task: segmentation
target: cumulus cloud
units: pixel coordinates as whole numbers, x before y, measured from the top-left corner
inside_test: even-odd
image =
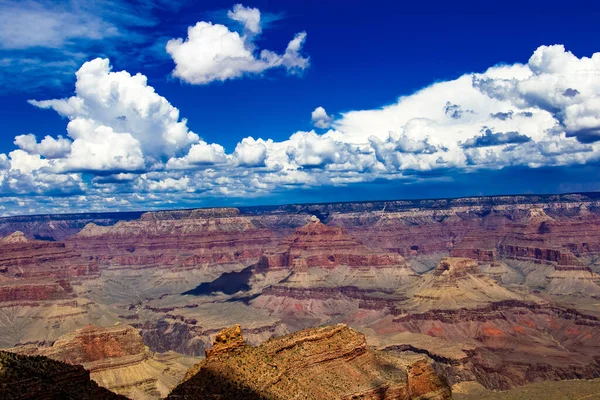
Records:
[[[69,120],[67,127],[68,136],[73,139],[70,153],[58,163],[65,171],[78,170],[136,170],[142,168],[152,168],[171,157],[183,154],[188,151],[191,145],[199,141],[199,136],[188,129],[186,120],[180,118],[178,109],[174,107],[163,97],[157,94],[152,87],[147,85],[146,77],[140,74],[132,75],[125,71],[113,72],[108,60],[99,58],[85,63],[77,73],[75,96],[65,99],[39,100],[30,100],[31,104],[39,108],[52,109]],[[35,150],[41,155],[40,148],[31,148],[31,137],[25,138],[20,137],[19,142],[27,145],[26,151]],[[59,142],[66,147],[64,139],[59,139],[54,142],[48,139],[48,146]]]
[[[253,167],[264,165],[267,155],[267,145],[262,139],[256,140],[251,137],[243,139],[236,147],[233,155],[238,165],[242,166]]]
[[[349,152],[343,143],[334,141],[332,138],[320,136],[313,132],[300,132],[293,135],[289,140],[295,144],[289,147],[286,154],[300,166],[309,168],[314,167],[320,167],[326,164],[345,162],[348,158]]]
[[[38,155],[30,154],[22,150],[15,150],[9,153],[10,160],[10,169],[14,171],[18,171],[26,174],[44,167],[48,167],[49,162]]]
[[[71,152],[64,162],[57,165],[66,171],[97,172],[135,171],[145,169],[145,163],[140,142],[129,133],[117,133],[110,127],[96,124],[92,121],[84,119],[75,119],[70,122],[68,127],[69,133],[75,139],[72,145]]]
[[[412,182],[439,178],[451,170],[457,172],[490,171],[509,167],[522,168],[583,165],[600,162],[600,89],[600,52],[589,58],[577,58],[560,46],[541,46],[526,64],[498,65],[480,73],[463,75],[453,80],[435,83],[382,108],[347,112],[334,119],[320,106],[312,114],[316,127],[329,130],[323,133],[299,131],[282,140],[241,135],[236,147],[228,152],[220,143],[208,143],[189,130],[178,110],[149,86],[144,75],[111,71],[108,60],[97,59],[83,65],[77,75],[75,95],[67,99],[32,101],[38,107],[51,109],[68,118],[67,137],[46,137],[40,141],[32,134],[18,136],[14,142],[19,148],[6,155],[0,154],[0,194],[21,193],[48,194],[57,189],[76,206],[147,208],[164,207],[180,199],[232,197],[254,198],[292,189],[347,185],[373,181]],[[259,35],[260,12],[241,7],[232,9],[230,17],[241,23],[246,35]],[[102,201],[107,192],[121,194],[112,202]],[[93,179],[82,179],[83,172],[95,175]],[[225,37],[234,33],[226,29]]]
[[[31,134],[24,135],[15,136],[14,144],[18,146],[21,149],[31,154],[38,154],[43,156],[48,159],[63,158],[70,152],[71,146],[71,141],[62,137],[60,134],[57,139],[56,139],[48,135],[38,143],[35,135]]]
[[[149,180],[142,178],[142,180],[145,184],[143,188],[145,191],[156,192],[167,192],[171,191],[175,192],[179,192],[187,190],[190,182],[190,178],[186,176],[178,179],[171,178],[167,178],[160,180]]]
[[[230,157],[227,156],[223,147],[217,144],[209,144],[201,140],[199,143],[192,145],[187,155],[180,158],[173,158],[169,159],[166,165],[167,169],[192,169],[199,166],[209,166],[217,164],[223,164],[230,161]]]
[[[563,125],[568,136],[576,137],[581,143],[592,143],[600,140],[600,53],[596,53],[591,57],[577,57],[560,45],[538,47],[525,67],[528,73],[516,76],[492,76],[480,75],[474,77],[474,86],[491,97],[512,103],[521,108],[533,107],[549,111]]]
[[[5,153],[0,153],[0,170],[5,170],[9,168],[10,167],[10,163],[8,158]]]
[[[228,17],[233,21],[242,25],[244,31],[242,35],[224,25],[201,21],[188,28],[187,38],[170,39],[166,46],[166,51],[172,58],[175,65],[172,75],[190,84],[207,84],[211,82],[239,78],[245,75],[260,74],[267,70],[281,67],[292,73],[306,69],[309,65],[309,59],[301,54],[302,47],[306,37],[306,32],[297,33],[290,42],[282,55],[269,50],[258,51],[254,42],[256,38],[262,31],[260,10],[253,8],[248,8],[238,3],[228,13]]]
[[[332,116],[328,115],[326,111],[323,107],[319,106],[311,113],[312,121],[313,125],[318,128],[325,129],[330,127],[334,119]]]

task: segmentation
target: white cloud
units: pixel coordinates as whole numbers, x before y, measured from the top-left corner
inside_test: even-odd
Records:
[[[575,137],[582,142],[594,142],[600,140],[600,53],[595,53],[591,58],[586,57],[578,58],[561,45],[541,46],[534,53],[527,64],[528,74],[513,76],[489,77],[484,75],[476,76],[474,83],[481,91],[491,97],[512,103],[516,107],[524,108],[531,107],[542,109],[552,113],[557,120],[564,125],[567,135]]]
[[[31,100],[30,103],[41,108],[51,108],[61,115],[69,118],[67,129],[68,134],[73,140],[71,152],[61,165],[67,170],[93,170],[150,168],[165,161],[171,157],[185,154],[192,144],[199,142],[199,136],[188,129],[186,120],[180,118],[178,109],[174,107],[163,97],[157,94],[152,87],[147,85],[147,78],[142,74],[130,75],[127,71],[112,72],[108,59],[99,58],[85,63],[77,72],[76,95],[66,99],[45,100],[43,101]]]
[[[329,137],[317,135],[315,132],[298,132],[290,138],[291,145],[287,148],[287,154],[298,166],[310,168],[323,166],[327,164],[342,163],[347,161],[352,151],[345,143],[338,142]]]
[[[10,163],[8,158],[5,153],[0,153],[0,170],[5,170],[9,168],[10,168]]]
[[[21,149],[31,154],[38,154],[43,156],[48,159],[63,158],[70,152],[71,146],[71,141],[60,136],[56,139],[48,135],[38,143],[35,135],[31,134],[21,135],[15,137],[14,144],[18,146]]]
[[[323,107],[319,106],[312,112],[311,116],[313,125],[318,128],[325,129],[330,127],[332,123],[334,118],[332,116],[328,115],[326,111]]]
[[[117,133],[110,127],[96,124],[93,120],[79,119],[70,121],[68,127],[69,135],[75,139],[72,145],[70,155],[63,161],[56,164],[61,170],[70,171],[130,171],[141,170],[145,168],[145,163],[140,143],[130,133]]]
[[[185,157],[177,158],[171,158],[166,165],[167,169],[190,169],[195,167],[193,166],[206,166],[218,164],[223,164],[229,161],[224,149],[221,145],[215,144],[209,144],[203,141],[199,142],[199,143],[192,145],[188,153]]]
[[[259,9],[246,7],[240,4],[235,4],[232,10],[229,10],[227,14],[229,18],[235,21],[239,22],[243,25],[246,32],[256,35],[261,33],[262,29],[261,24],[261,14]]]
[[[10,169],[16,171],[26,174],[44,167],[48,167],[49,163],[48,161],[35,154],[30,154],[22,150],[15,150],[9,153],[10,160]]]
[[[179,192],[187,190],[190,182],[190,178],[186,176],[178,179],[170,178],[166,178],[158,181],[148,180],[145,181],[146,185],[145,190],[152,192],[163,192],[172,191]]]
[[[237,165],[251,167],[261,166],[264,165],[267,154],[267,148],[266,144],[262,139],[256,140],[251,137],[243,139],[236,147],[234,153],[234,157],[237,162]]]
[[[205,142],[201,142],[192,146],[187,156],[187,160],[192,164],[214,164],[223,163],[227,161],[224,149],[221,145],[215,144],[210,144],[210,145]]]
[[[224,25],[202,21],[188,28],[187,39],[172,39],[168,41],[166,48],[176,65],[172,75],[190,84],[205,84],[215,81],[222,81],[238,78],[248,74],[260,74],[267,70],[282,67],[291,72],[307,69],[310,60],[301,55],[302,46],[307,35],[303,32],[297,34],[289,43],[284,53],[280,54],[269,50],[258,51],[253,40],[262,32],[260,11],[255,8],[247,8],[239,4],[228,12],[228,17],[234,21],[243,25],[244,29],[244,34],[240,36],[239,32],[232,31]]]

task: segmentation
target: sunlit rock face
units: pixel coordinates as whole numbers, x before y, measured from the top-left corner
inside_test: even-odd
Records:
[[[439,400],[450,399],[451,393],[447,383],[434,372],[430,364],[422,357],[402,357],[368,349],[365,336],[343,325],[337,325],[305,330],[289,335],[270,340],[256,347],[245,344],[239,326],[226,329],[217,335],[213,348],[208,352],[205,360],[190,369],[183,383],[173,390],[169,397],[175,399],[189,399],[201,397],[206,399],[229,398],[273,399],[313,398],[318,399],[379,399],[383,398],[401,400],[423,398]]]
[[[185,357],[173,352],[160,354],[151,352],[144,344],[136,328],[126,325],[105,328],[89,325],[59,337],[51,346],[43,347],[35,345],[26,345],[10,349],[13,352],[28,355],[42,355],[52,359],[74,365],[82,365],[89,373],[90,378],[99,385],[116,393],[135,399],[159,398],[167,395],[170,389],[182,379],[188,368],[198,359],[190,357]]]

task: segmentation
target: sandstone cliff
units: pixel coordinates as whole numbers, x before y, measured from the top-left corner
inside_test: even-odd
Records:
[[[429,364],[423,358],[410,360],[368,349],[363,335],[343,325],[338,325],[305,330],[287,336],[269,340],[256,348],[245,344],[238,326],[226,330],[218,334],[213,349],[207,353],[207,358],[189,371],[183,383],[171,392],[169,399],[217,398],[260,399],[402,399],[424,399],[439,400],[451,398],[451,392],[445,381],[435,374]]]
[[[181,380],[187,370],[197,359],[189,357],[183,357],[175,353],[157,354],[150,352],[143,343],[138,331],[131,327],[126,325],[104,328],[89,325],[59,337],[50,347],[41,347],[33,345],[19,347],[10,350],[21,354],[46,356],[52,359],[74,365],[81,365],[88,371],[91,379],[101,386],[114,392],[135,400],[140,399],[154,399],[166,396],[170,390]]]
[[[266,252],[259,263],[262,268],[291,268],[295,270],[304,270],[311,267],[334,268],[342,265],[352,267],[407,267],[403,258],[398,254],[375,251],[365,246],[357,240],[344,232],[342,228],[325,225],[314,215],[307,225],[297,229],[294,234],[283,240],[276,250]]]
[[[68,245],[93,258],[101,264],[122,266],[126,265],[146,267],[151,266],[180,266],[192,268],[203,265],[245,263],[257,260],[261,255],[264,248],[274,242],[279,235],[271,230],[257,227],[249,218],[239,215],[238,209],[205,209],[147,213],[137,220],[119,222],[112,226],[99,226],[93,223],[88,224],[76,235],[68,239]]]

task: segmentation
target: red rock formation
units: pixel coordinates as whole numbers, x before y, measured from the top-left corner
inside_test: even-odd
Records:
[[[555,263],[559,265],[572,265],[576,266],[581,264],[580,262],[570,251],[566,250],[553,249],[540,247],[531,247],[520,245],[513,245],[503,244],[498,247],[499,254],[501,257],[526,261],[531,261],[539,263]]]
[[[74,365],[81,365],[90,372],[90,377],[101,386],[134,399],[158,398],[166,395],[171,388],[183,377],[187,368],[191,364],[189,360],[182,364],[177,361],[182,358],[176,354],[159,355],[151,353],[143,343],[138,331],[131,326],[125,325],[105,328],[89,325],[59,337],[50,347],[42,347],[27,345],[11,349],[12,351],[28,355],[43,355],[55,360]]]
[[[259,264],[261,268],[291,268],[298,271],[311,267],[334,268],[342,265],[352,267],[387,267],[394,266],[407,268],[404,259],[398,254],[373,251],[365,246],[355,239],[345,234],[342,228],[326,226],[314,216],[309,223],[284,240],[276,250],[266,252]]]
[[[215,357],[221,354],[229,352],[246,346],[246,343],[243,338],[240,325],[238,323],[233,327],[224,329],[217,333],[212,349],[206,349],[206,357],[208,358]]]
[[[449,392],[447,388],[448,384],[439,376],[434,371],[430,363],[425,360],[420,360],[408,366],[408,391],[411,399],[440,399],[449,398]]]
[[[70,285],[66,281],[58,282],[48,282],[20,279],[2,279],[0,282],[0,303],[5,302],[26,302],[35,301],[58,300],[66,299],[74,297],[73,291]]]
[[[495,302],[509,300],[536,300],[533,296],[514,293],[500,285],[482,273],[476,261],[468,258],[447,257],[442,259],[434,270],[425,274],[421,278],[405,289],[405,293],[409,299],[405,305],[408,310],[444,309],[453,309],[467,307],[478,307]]]
[[[68,240],[70,246],[97,259],[102,265],[165,266],[175,266],[192,267],[209,264],[248,263],[259,258],[265,248],[276,240],[277,234],[267,229],[259,229],[246,217],[239,216],[238,209],[207,209],[201,210],[171,211],[146,213],[138,220],[119,222],[113,226],[105,227],[89,224],[79,233]]]
[[[78,253],[66,247],[64,243],[43,241],[26,239],[21,232],[16,232],[0,241],[0,265],[2,269],[3,276],[12,276],[22,278],[51,277],[59,279],[94,277],[98,276],[98,268],[96,263],[84,258]]]
[[[297,398],[328,399],[359,399],[370,400],[381,399],[398,400],[421,399],[442,400],[451,399],[451,392],[445,381],[435,374],[429,364],[422,359],[412,360],[368,349],[363,335],[343,325],[338,325],[301,331],[294,334],[270,340],[257,347],[248,346],[244,343],[238,328],[232,328],[218,335],[217,349],[207,353],[207,359],[190,370],[183,383],[171,392],[169,399],[189,399],[201,397],[207,399],[227,398],[246,399],[288,399]]]
[[[458,347],[465,359],[448,357],[453,379],[476,379],[489,388],[512,387],[532,380],[599,376],[597,330],[592,314],[597,313],[595,302],[600,296],[600,263],[600,203],[597,196],[564,195],[560,196],[482,198],[286,206],[239,212],[235,209],[191,210],[148,213],[137,220],[121,222],[113,226],[90,225],[65,243],[34,242],[17,233],[0,246],[0,292],[3,307],[27,300],[50,303],[78,292],[77,307],[64,313],[81,312],[88,306],[96,317],[104,309],[135,323],[154,350],[172,349],[199,355],[217,329],[239,321],[223,322],[226,312],[210,312],[224,304],[240,304],[239,315],[261,311],[267,322],[254,326],[261,340],[275,334],[318,324],[343,321],[364,328],[384,343],[436,354],[429,341]],[[239,280],[240,269],[244,274],[241,289],[224,290],[228,285],[213,285],[215,290],[195,296],[179,296],[197,284],[210,284],[220,273]],[[19,334],[3,343],[43,340],[33,328],[23,329],[18,325],[28,317],[18,313],[9,323]],[[401,393],[387,387],[356,392],[365,398]],[[319,215],[326,224],[315,221],[292,232],[311,213]],[[60,317],[37,325],[48,327],[66,325]],[[418,276],[409,269],[403,255],[420,272],[434,270]],[[577,314],[544,301],[580,309]],[[437,263],[449,253],[454,257]],[[399,279],[398,272],[411,279]]]
[[[125,325],[108,328],[101,328],[93,325],[89,325],[82,328],[62,336],[54,342],[53,346],[42,351],[43,355],[72,364],[85,364],[128,356],[142,355],[148,357],[149,355],[137,331],[130,326]]]
[[[27,239],[22,232],[16,232],[0,240],[0,303],[7,302],[48,301],[67,299],[75,297],[71,283],[73,281],[98,277],[99,271],[96,263],[85,258],[76,252],[66,247],[64,243],[42,241]]]
[[[435,337],[442,340],[448,348],[462,343],[465,349],[452,358],[437,357],[437,348],[431,347],[427,353],[449,369],[446,375],[452,384],[462,380],[477,380],[486,387],[493,389],[507,389],[540,379],[567,379],[596,377],[600,372],[600,365],[597,361],[600,354],[596,339],[600,333],[600,320],[596,317],[565,308],[519,301],[505,301],[492,304],[486,307],[438,310],[433,310],[422,313],[409,313],[395,318],[392,326],[386,326],[387,331],[407,332]],[[420,347],[424,349],[435,342],[421,341]],[[373,329],[380,329],[376,324]]]

